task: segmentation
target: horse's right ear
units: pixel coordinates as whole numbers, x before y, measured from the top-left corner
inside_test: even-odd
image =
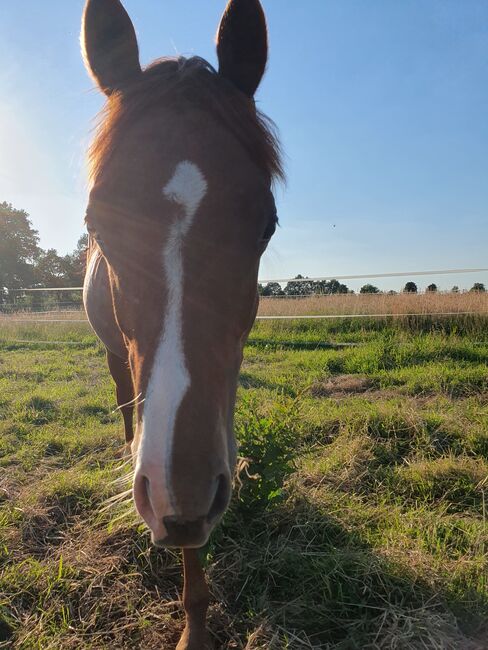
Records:
[[[88,71],[105,94],[109,95],[118,90],[121,91],[132,81],[138,78],[142,74],[139,58],[138,46],[135,31],[132,23],[120,0],[87,0],[82,19],[81,42],[84,61]]]

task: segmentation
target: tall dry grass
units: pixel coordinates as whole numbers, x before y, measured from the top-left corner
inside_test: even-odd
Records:
[[[392,295],[384,294],[337,294],[299,298],[261,298],[258,315],[263,316],[273,316],[284,315],[289,316],[312,315],[384,315],[438,314],[442,313],[455,314],[470,312],[478,314],[488,314],[488,293],[465,292],[467,293],[437,293],[411,294],[405,293]]]
[[[345,315],[399,315],[460,314],[465,313],[488,314],[488,293],[465,292],[463,293],[435,293],[413,294],[404,293],[392,295],[386,294],[338,294],[304,297],[261,297],[258,316]],[[85,318],[84,309],[78,310],[56,310],[39,312],[27,311],[0,315],[0,321],[37,320],[47,321],[52,320],[77,320]]]

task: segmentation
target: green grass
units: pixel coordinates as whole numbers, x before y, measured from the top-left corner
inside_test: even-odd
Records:
[[[218,648],[347,650],[357,648],[485,649],[488,611],[487,507],[488,475],[488,337],[479,320],[437,323],[413,318],[409,321],[260,323],[254,328],[242,368],[236,415],[236,430],[247,465],[241,471],[230,510],[202,553],[214,598],[208,621]],[[176,553],[154,549],[128,504],[104,510],[105,501],[121,487],[112,481],[124,473],[117,458],[124,436],[102,350],[85,326],[8,326],[0,335],[0,647],[30,649],[174,647],[183,625],[180,557]],[[34,341],[66,341],[65,346]],[[353,347],[324,346],[355,342]]]

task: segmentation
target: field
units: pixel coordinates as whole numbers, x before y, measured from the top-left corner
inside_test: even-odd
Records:
[[[447,314],[488,313],[488,292],[482,292],[444,293],[439,292],[418,294],[407,293],[393,294],[336,294],[321,296],[314,296],[291,299],[287,297],[261,299],[260,310],[260,316],[278,315],[301,315],[305,314],[344,315],[379,315],[386,314],[393,315],[442,313]]]
[[[236,421],[242,464],[230,510],[203,552],[213,598],[209,621],[216,648],[257,650],[308,649],[338,650],[375,649],[482,650],[488,648],[488,525],[488,317],[479,316],[340,319],[320,321],[261,321],[254,327],[241,372]],[[1,323],[0,335],[0,647],[29,649],[173,648],[183,627],[180,554],[151,548],[146,531],[132,513],[130,503],[116,501],[107,509],[107,499],[125,487],[113,481],[129,470],[118,457],[124,436],[102,350],[84,324]],[[458,308],[442,306],[421,311],[486,311],[456,304]],[[307,311],[303,301],[286,301]]]

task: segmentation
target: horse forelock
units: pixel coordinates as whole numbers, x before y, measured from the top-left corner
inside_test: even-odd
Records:
[[[116,148],[127,129],[153,107],[178,107],[191,105],[209,113],[235,135],[256,165],[269,175],[271,180],[284,181],[281,147],[274,123],[256,108],[254,102],[239,91],[229,82],[215,71],[209,63],[200,57],[166,57],[156,61],[146,68],[142,76],[123,92],[114,92],[108,99],[100,114],[98,127],[89,150],[89,177],[94,181]]]

